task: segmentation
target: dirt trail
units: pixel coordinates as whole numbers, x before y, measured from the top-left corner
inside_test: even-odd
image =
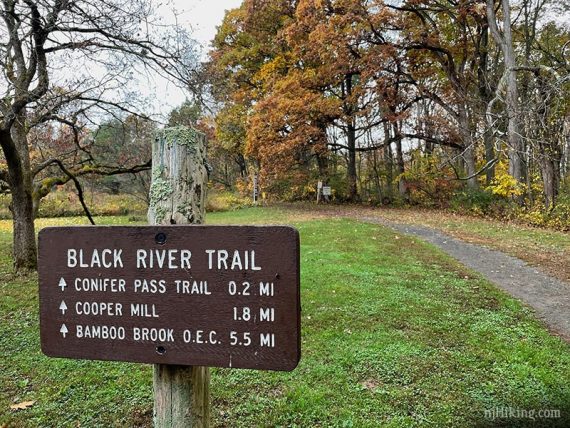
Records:
[[[403,233],[415,236],[436,246],[468,267],[478,272],[494,284],[533,308],[537,314],[553,332],[570,342],[570,284],[550,276],[535,267],[529,266],[526,262],[498,251],[461,241],[436,230],[421,226],[394,223],[378,217],[360,217],[361,221],[385,225]]]

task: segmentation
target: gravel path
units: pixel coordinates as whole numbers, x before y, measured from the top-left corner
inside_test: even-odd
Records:
[[[418,237],[438,247],[468,267],[478,272],[497,286],[525,303],[534,309],[539,317],[547,324],[551,330],[570,342],[570,284],[563,282],[544,273],[535,267],[529,266],[526,262],[498,251],[464,242],[438,231],[421,226],[398,224],[382,219],[364,216],[363,221],[385,225],[403,233]]]

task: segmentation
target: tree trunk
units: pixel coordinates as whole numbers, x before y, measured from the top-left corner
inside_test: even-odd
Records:
[[[31,185],[29,185],[29,178],[24,177],[21,183],[11,186],[12,202],[13,226],[14,231],[13,236],[13,246],[14,266],[16,271],[27,270],[35,270],[37,267],[37,254],[33,210],[33,206],[31,192]],[[11,179],[15,179],[12,175]]]
[[[544,201],[546,210],[550,211],[556,206],[561,180],[562,153],[563,145],[558,136],[563,133],[563,127],[556,125],[557,121],[552,118],[548,84],[546,78],[539,75],[537,77],[538,91],[540,95],[541,105],[537,112],[539,117],[543,119],[544,123],[538,136],[539,159],[543,182]]]
[[[26,131],[25,118],[25,111],[21,111],[12,127],[12,131],[0,131],[0,140],[8,167],[8,175],[12,200],[11,207],[13,219],[13,258],[16,271],[27,270],[35,270],[37,266],[37,250],[34,225],[34,212],[32,196],[33,190]]]
[[[384,132],[386,143],[384,147],[384,161],[386,172],[386,186],[387,188],[385,192],[390,201],[392,201],[393,195],[393,163],[393,154],[391,145],[388,141],[390,140],[390,129],[389,124],[385,123],[384,126]]]
[[[346,116],[346,128],[347,148],[348,152],[347,161],[348,201],[355,202],[359,200],[357,183],[358,183],[356,160],[356,130],[354,108],[350,100],[352,93],[353,77],[354,75],[349,73],[345,76],[342,89],[344,101],[344,105],[343,109]]]
[[[14,266],[16,271],[27,270],[35,270],[37,267],[37,254],[33,210],[33,205],[31,195],[30,186],[23,184],[11,187],[12,197],[12,210],[14,222],[13,244]]]
[[[518,89],[515,68],[516,64],[511,31],[510,5],[508,0],[502,0],[502,4],[504,16],[504,58],[507,75],[507,88],[506,103],[508,118],[508,128],[509,158],[510,162],[509,169],[510,174],[519,182],[523,177],[523,149],[521,136],[522,134],[519,119],[519,110]]]
[[[466,174],[468,178],[467,181],[467,186],[471,189],[476,189],[478,185],[477,177],[475,176],[476,172],[475,151],[470,129],[469,119],[467,110],[464,105],[459,105],[459,127],[464,149],[463,154],[463,158],[465,162]]]
[[[378,151],[374,150],[372,153],[372,170],[374,183],[376,194],[378,198],[378,202],[382,202],[384,198],[383,192],[378,165]]]
[[[523,177],[523,146],[521,136],[521,131],[519,113],[520,113],[518,95],[518,89],[516,77],[516,60],[513,45],[511,27],[510,5],[508,0],[502,0],[503,18],[503,35],[500,34],[497,26],[493,0],[487,0],[487,13],[489,25],[495,42],[499,45],[503,53],[505,66],[506,80],[506,98],[505,102],[508,119],[508,134],[507,138],[509,161],[509,174],[520,182]]]
[[[518,118],[518,93],[516,87],[516,78],[513,71],[508,78],[507,95],[508,132],[509,160],[509,174],[514,177],[516,181],[521,181],[524,173],[523,168],[523,149]]]
[[[148,218],[150,224],[178,224],[203,223],[205,213],[205,197],[207,180],[205,135],[191,129],[178,127],[163,130],[153,144],[152,181],[150,192],[150,204]],[[158,428],[183,427],[209,427],[209,368],[196,366],[172,366],[156,364],[154,368],[154,389],[155,395],[154,418],[154,426]]]
[[[493,142],[492,133],[490,129],[486,128],[483,135],[485,151],[485,158],[487,165],[495,159],[495,151]],[[486,185],[490,186],[495,177],[495,164],[494,164],[486,169]]]
[[[247,164],[245,158],[242,154],[237,154],[235,158],[234,159],[237,164],[239,168],[240,173],[240,177],[243,178],[247,177],[248,174],[247,169]]]
[[[481,34],[477,73],[478,79],[478,85],[479,95],[481,99],[481,113],[483,118],[485,118],[487,107],[492,98],[492,95],[489,86],[488,58],[489,40],[489,29],[488,24],[482,24],[481,29]],[[489,126],[485,126],[483,136],[485,155],[485,163],[492,165],[485,170],[486,178],[486,185],[489,186],[495,177],[495,168],[494,164],[495,154],[492,131]],[[487,122],[483,120],[484,125]]]
[[[348,157],[347,173],[348,183],[348,199],[353,202],[358,200],[357,178],[356,159],[356,132],[353,123],[349,123],[347,127],[347,135]]]
[[[540,156],[540,168],[543,181],[543,190],[545,207],[547,211],[551,210],[556,206],[560,185],[561,177],[560,170],[561,172],[562,154],[555,142],[551,143],[539,144]]]
[[[570,126],[569,125],[565,125],[563,129],[562,134],[563,137],[566,141],[566,146],[564,149],[564,157],[565,155],[564,167],[563,172],[564,170],[564,178],[570,177],[570,129],[564,130],[566,127],[570,128]]]
[[[554,169],[554,163],[549,159],[543,159],[541,163],[542,176],[543,180],[544,194],[544,199],[545,207],[547,211],[551,210],[555,206],[558,190],[558,185]]]
[[[409,194],[407,186],[405,180],[402,176],[405,172],[405,166],[402,148],[402,142],[401,135],[398,128],[397,124],[393,125],[394,130],[394,134],[396,138],[395,144],[396,148],[396,156],[397,170],[399,175],[398,186],[399,195],[407,201],[409,198]]]
[[[329,177],[329,165],[328,158],[326,153],[321,153],[317,152],[316,155],[317,164],[319,172],[319,177],[324,183],[328,183]]]

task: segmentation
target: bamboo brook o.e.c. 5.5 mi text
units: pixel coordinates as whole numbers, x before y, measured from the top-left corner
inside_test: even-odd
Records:
[[[46,228],[39,233],[40,315],[42,351],[48,356],[152,363],[280,370],[293,370],[300,358],[300,309],[299,236],[295,229],[283,226],[146,226],[142,227],[80,227]]]

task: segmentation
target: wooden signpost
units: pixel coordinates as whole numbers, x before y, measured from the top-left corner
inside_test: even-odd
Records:
[[[323,186],[323,182],[319,180],[317,183],[317,204],[319,204],[321,197],[322,190]]]
[[[152,182],[150,191],[149,226],[135,227],[89,227],[49,228],[41,231],[39,237],[40,324],[42,350],[48,356],[153,363],[154,424],[157,428],[209,426],[209,366],[293,371],[300,358],[299,238],[297,231],[289,227],[211,226],[191,226],[203,222],[207,176],[205,135],[191,129],[179,127],[162,130],[153,144]]]
[[[299,237],[295,229],[279,226],[264,227],[242,226],[168,226],[100,227],[63,227],[42,229],[39,239],[40,310],[41,347],[47,356],[182,365],[190,365],[277,370],[292,370],[298,363],[300,355]]]
[[[206,154],[206,136],[194,129],[183,127],[166,128],[158,134],[152,146],[152,177],[148,218],[149,224],[200,224],[204,222],[205,210],[205,202],[208,173]],[[210,372],[208,366],[162,364],[158,363],[153,366],[153,387],[154,397],[153,420],[155,428],[188,427],[200,428],[209,426],[210,418]]]
[[[257,174],[254,174],[253,179],[253,192],[252,190],[253,202],[255,204],[257,204],[259,197],[259,179]]]

